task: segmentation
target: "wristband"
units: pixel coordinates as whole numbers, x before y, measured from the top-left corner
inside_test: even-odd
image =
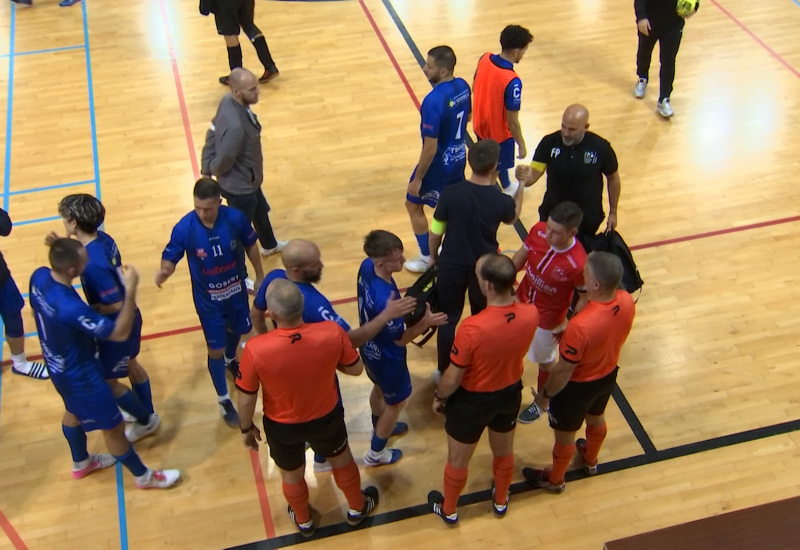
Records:
[[[240,427],[241,431],[242,434],[246,434],[250,433],[253,429],[255,427],[253,423],[251,423],[251,424],[247,429],[241,428]]]
[[[434,390],[434,398],[437,400],[441,401],[445,401],[449,398],[447,397],[442,397],[438,395],[438,390]]]

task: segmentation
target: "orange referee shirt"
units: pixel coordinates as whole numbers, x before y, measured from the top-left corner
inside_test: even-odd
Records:
[[[592,300],[577,314],[569,322],[565,332],[560,341],[559,350],[562,358],[570,363],[577,364],[570,380],[578,382],[587,382],[600,379],[609,374],[617,365],[622,347],[631,331],[635,310],[634,300],[627,291],[617,290],[614,299],[609,302],[599,302]]]
[[[491,53],[485,53],[479,61],[473,84],[473,128],[476,134],[482,139],[492,139],[501,144],[512,136],[508,126],[507,111],[505,99],[506,90],[510,82],[519,77],[513,69],[498,66],[493,62]]]
[[[288,329],[279,328],[250,339],[245,346],[240,367],[241,378],[236,380],[236,387],[247,393],[254,394],[261,386],[264,415],[273,421],[289,424],[301,423],[319,418],[331,412],[338,402],[335,374],[338,365],[349,366],[355,364],[360,358],[343,329],[333,321],[324,321]]]
[[[534,305],[516,302],[507,306],[489,306],[483,311],[464,320],[457,331],[451,353],[451,360],[454,366],[465,369],[461,385],[465,390],[473,392],[492,392],[500,390],[520,381],[523,371],[523,359],[529,348],[539,321],[538,311]]]

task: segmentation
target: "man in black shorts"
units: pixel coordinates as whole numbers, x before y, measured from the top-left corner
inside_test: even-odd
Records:
[[[278,76],[279,72],[269,51],[267,43],[261,31],[254,23],[254,14],[255,0],[216,0],[214,10],[215,21],[218,33],[224,37],[226,43],[230,70],[242,67],[242,51],[239,39],[240,29],[244,31],[252,43],[265,70],[259,79],[260,83],[265,83]],[[225,85],[229,85],[229,76],[223,76],[218,80]]]
[[[441,375],[450,364],[450,351],[455,335],[456,326],[461,317],[467,291],[472,315],[477,314],[486,307],[486,298],[480,291],[475,274],[475,264],[482,255],[498,250],[497,231],[500,223],[511,224],[518,219],[522,206],[524,186],[520,184],[513,198],[503,193],[495,185],[500,154],[500,145],[492,139],[484,139],[473,145],[469,150],[467,159],[472,171],[471,179],[446,186],[442,191],[431,225],[429,236],[431,263],[438,263],[438,303],[440,311],[448,315],[448,323],[439,327],[437,337],[438,369],[434,374],[434,381],[438,382]],[[531,168],[527,166],[519,166],[515,177],[521,182],[529,180]],[[441,243],[442,247],[441,255],[437,254]]]
[[[349,447],[343,409],[339,399],[335,371],[355,376],[362,372],[363,366],[357,352],[342,328],[331,320],[308,324],[302,322],[304,303],[303,295],[295,284],[285,279],[278,279],[269,284],[266,292],[270,315],[277,324],[276,330],[250,338],[245,347],[236,384],[239,394],[239,414],[244,446],[257,451],[261,433],[253,422],[258,390],[261,386],[264,417],[263,422],[270,454],[281,472],[284,496],[289,504],[288,513],[304,537],[313,535],[315,528],[308,503],[309,493],[305,478],[305,442],[309,443],[314,452],[324,456],[333,468],[333,478],[348,500],[347,522],[351,525],[359,525],[378,503],[378,490],[371,486],[362,491],[360,474]]]
[[[444,494],[434,491],[428,494],[428,502],[433,513],[439,515],[447,525],[458,521],[456,509],[458,498],[466,485],[469,461],[485,429],[489,427],[489,441],[493,456],[493,511],[499,518],[507,514],[508,494],[514,468],[513,441],[517,415],[521,401],[523,359],[532,340],[538,323],[538,312],[535,305],[517,302],[512,292],[517,271],[511,259],[493,252],[480,258],[475,269],[480,290],[486,296],[487,306],[483,311],[466,319],[459,328],[451,352],[452,366],[446,370],[434,395],[433,412],[446,415],[445,428],[448,435],[448,458],[444,473]]]

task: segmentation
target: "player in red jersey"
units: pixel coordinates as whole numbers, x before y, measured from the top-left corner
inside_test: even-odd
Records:
[[[585,305],[587,298],[583,287],[584,283],[583,270],[587,254],[575,237],[582,220],[582,211],[574,202],[562,202],[551,211],[547,222],[539,222],[533,226],[523,245],[512,258],[517,270],[525,268],[525,273],[517,291],[517,297],[521,302],[535,304],[539,313],[539,324],[527,356],[530,361],[538,363],[539,369],[537,388],[542,388],[557,357],[557,338],[565,331],[566,317],[574,291],[579,292],[579,300],[575,307],[577,312]],[[520,413],[519,422],[524,423],[534,422],[542,413],[535,401]]]

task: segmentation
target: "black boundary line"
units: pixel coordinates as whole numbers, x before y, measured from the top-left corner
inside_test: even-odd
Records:
[[[617,384],[612,394],[617,405],[643,449],[643,454],[599,464],[598,475],[604,475],[632,468],[691,455],[784,434],[800,430],[800,419],[790,421],[673,447],[658,451],[620,388]],[[286,547],[422,516],[431,513],[427,504],[420,504],[367,517],[359,527],[353,527],[344,522],[318,528],[314,536],[307,538],[296,532],[262,541],[232,547],[227,550],[265,550]],[[420,66],[424,66],[425,60],[402,21],[394,9],[390,0],[381,0]],[[487,489],[459,496],[458,506],[465,506],[489,501],[492,492]],[[565,480],[571,482],[591,477],[579,469],[567,471]],[[525,482],[519,482],[511,485],[511,493],[517,494],[535,490]],[[518,219],[513,225],[523,242],[527,235],[527,231]],[[468,134],[467,139],[470,146],[475,143]]]

